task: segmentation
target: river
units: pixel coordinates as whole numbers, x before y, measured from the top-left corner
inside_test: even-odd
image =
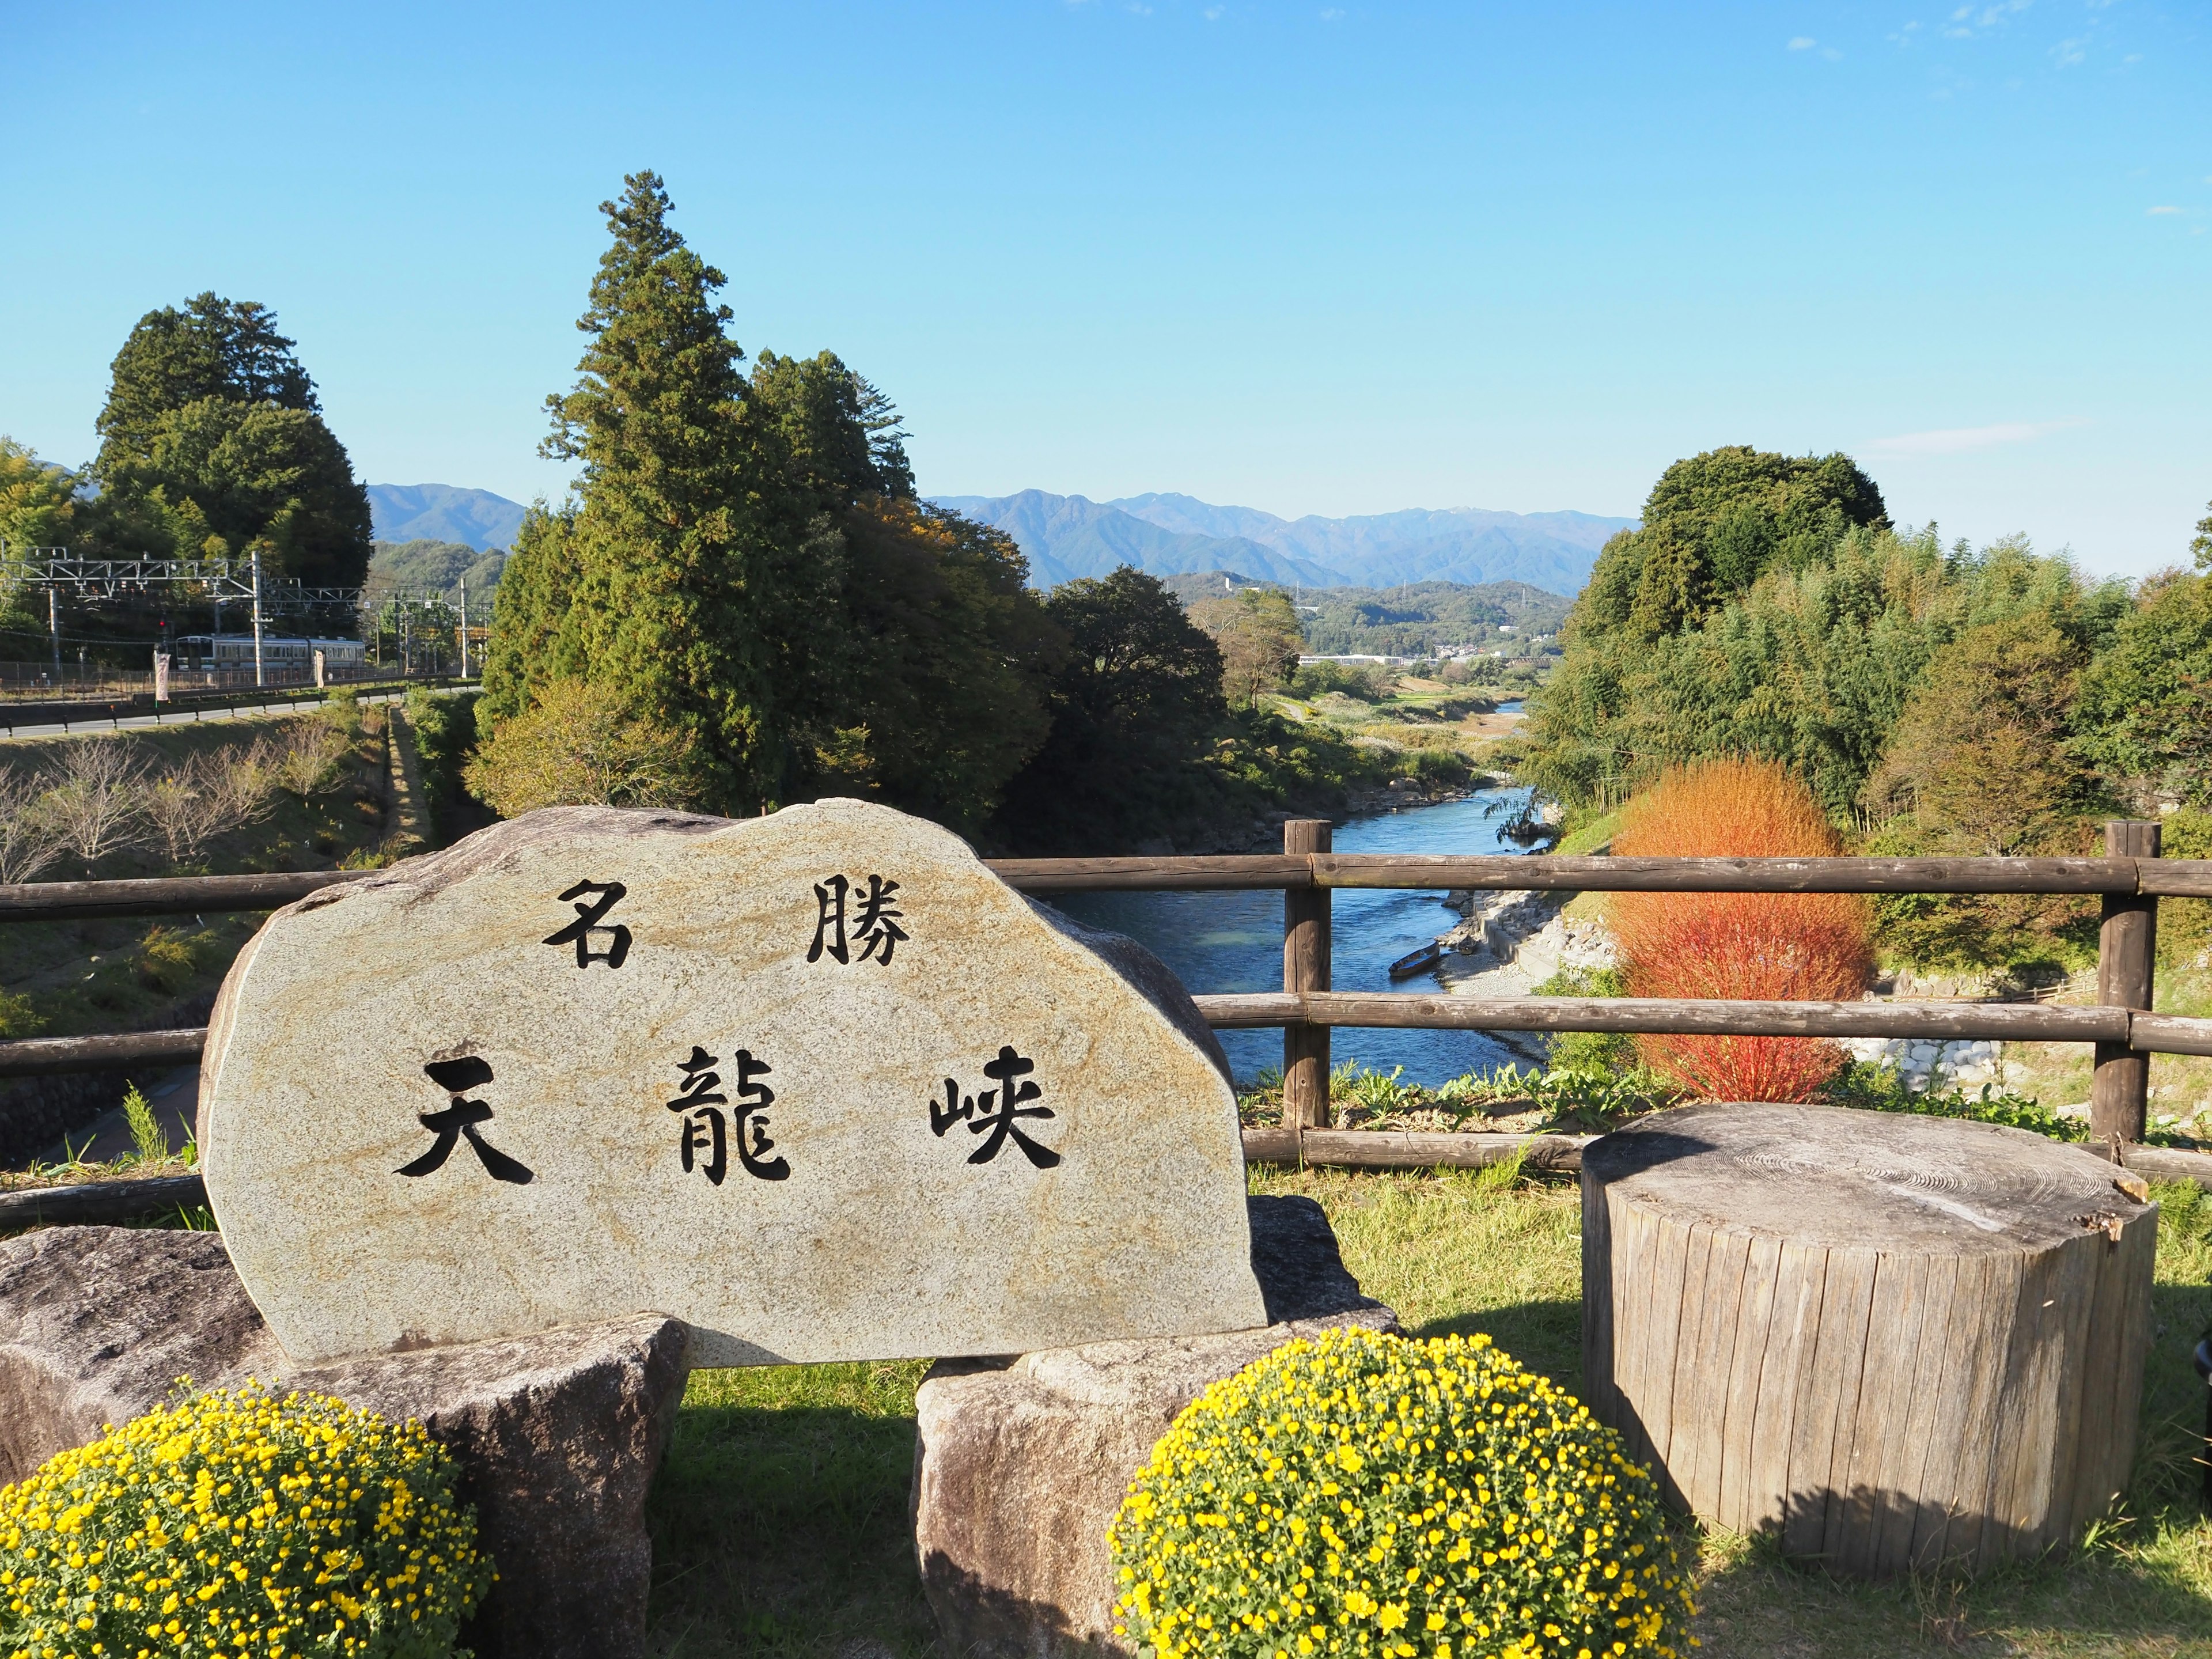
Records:
[[[1163,958],[1193,994],[1273,991],[1282,988],[1283,901],[1277,891],[1102,892],[1064,895],[1054,902],[1079,921],[1133,937]],[[1388,964],[1443,932],[1458,920],[1437,890],[1339,890],[1333,904],[1333,988],[1349,991],[1439,989],[1434,975],[1418,975],[1393,986]],[[1527,788],[1482,791],[1466,799],[1352,819],[1337,824],[1332,845],[1339,854],[1516,854],[1528,851],[1498,833],[1528,799]],[[1332,1058],[1386,1072],[1402,1066],[1406,1080],[1432,1086],[1471,1071],[1487,1072],[1518,1059],[1487,1035],[1468,1031],[1340,1029],[1334,1033]],[[1222,1031],[1219,1035],[1240,1082],[1281,1062],[1281,1036],[1277,1030]]]

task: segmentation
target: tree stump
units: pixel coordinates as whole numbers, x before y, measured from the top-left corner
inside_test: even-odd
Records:
[[[1587,1403],[1652,1465],[1671,1503],[1738,1532],[1777,1534],[1784,1553],[1875,1578],[1946,1565],[1976,1570],[2066,1544],[2121,1491],[2130,1471],[2149,1326],[2156,1213],[2136,1179],[2080,1150],[2002,1126],[1821,1106],[1726,1103],[1668,1111],[1592,1143],[1583,1153],[1583,1357]]]

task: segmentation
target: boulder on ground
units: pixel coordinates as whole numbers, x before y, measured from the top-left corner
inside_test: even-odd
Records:
[[[1396,1329],[1395,1314],[1359,1291],[1319,1206],[1308,1198],[1250,1198],[1253,1262],[1272,1322],[1265,1328],[1214,1335],[1125,1340],[1044,1352],[1002,1361],[951,1360],[934,1366],[919,1389],[916,1464],[912,1500],[917,1553],[927,1595],[950,1651],[1015,1659],[1116,1649],[1111,1612],[1115,1586],[1105,1534],[1130,1482],[1179,1412],[1208,1386],[1290,1340],[1342,1323]]]
[[[479,1659],[641,1654],[650,1560],[642,1506],[683,1395],[687,1332],[678,1320],[652,1314],[521,1338],[355,1359],[309,1370],[290,1370],[214,1234],[83,1227],[52,1229],[0,1243],[0,1483],[21,1478],[49,1457],[163,1403],[179,1376],[201,1387],[235,1387],[251,1377],[333,1395],[396,1420],[416,1418],[456,1457],[500,1579],[468,1634]]]
[[[57,1452],[95,1440],[111,1423],[119,1425],[162,1403],[180,1376],[202,1387],[235,1387],[251,1376],[275,1378],[283,1363],[280,1350],[237,1279],[217,1234],[87,1226],[49,1228],[0,1243],[0,1486],[21,1480]]]

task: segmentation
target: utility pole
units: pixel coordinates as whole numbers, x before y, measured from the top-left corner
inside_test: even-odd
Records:
[[[265,685],[264,652],[264,617],[262,601],[261,556],[258,544],[251,552],[252,592],[255,684],[257,690]]]
[[[58,589],[49,586],[49,607],[50,635],[55,684],[58,687],[61,675],[61,659],[58,621]]]
[[[469,675],[466,586],[465,575],[459,579],[459,678],[466,680]]]

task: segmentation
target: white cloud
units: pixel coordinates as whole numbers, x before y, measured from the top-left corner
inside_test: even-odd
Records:
[[[2008,422],[1974,428],[1930,430],[1876,439],[1866,447],[1870,454],[1900,457],[1947,455],[1984,450],[2008,444],[2032,441],[2051,433],[2087,423],[2078,420],[2044,422]]]
[[[1821,48],[1821,57],[1829,61],[1839,61],[1843,55],[1841,50],[1832,47]]]
[[[1787,50],[1796,52],[1811,49],[1818,44],[1813,37],[1798,36],[1790,39],[1787,44]]]
[[[2061,41],[2052,47],[2050,54],[2057,66],[2063,68],[2078,65],[2086,61],[2086,48],[2088,41],[2081,36]]]
[[[2185,210],[2177,205],[2160,204],[2153,206],[2147,210],[2148,216],[2176,216],[2184,214]]]

